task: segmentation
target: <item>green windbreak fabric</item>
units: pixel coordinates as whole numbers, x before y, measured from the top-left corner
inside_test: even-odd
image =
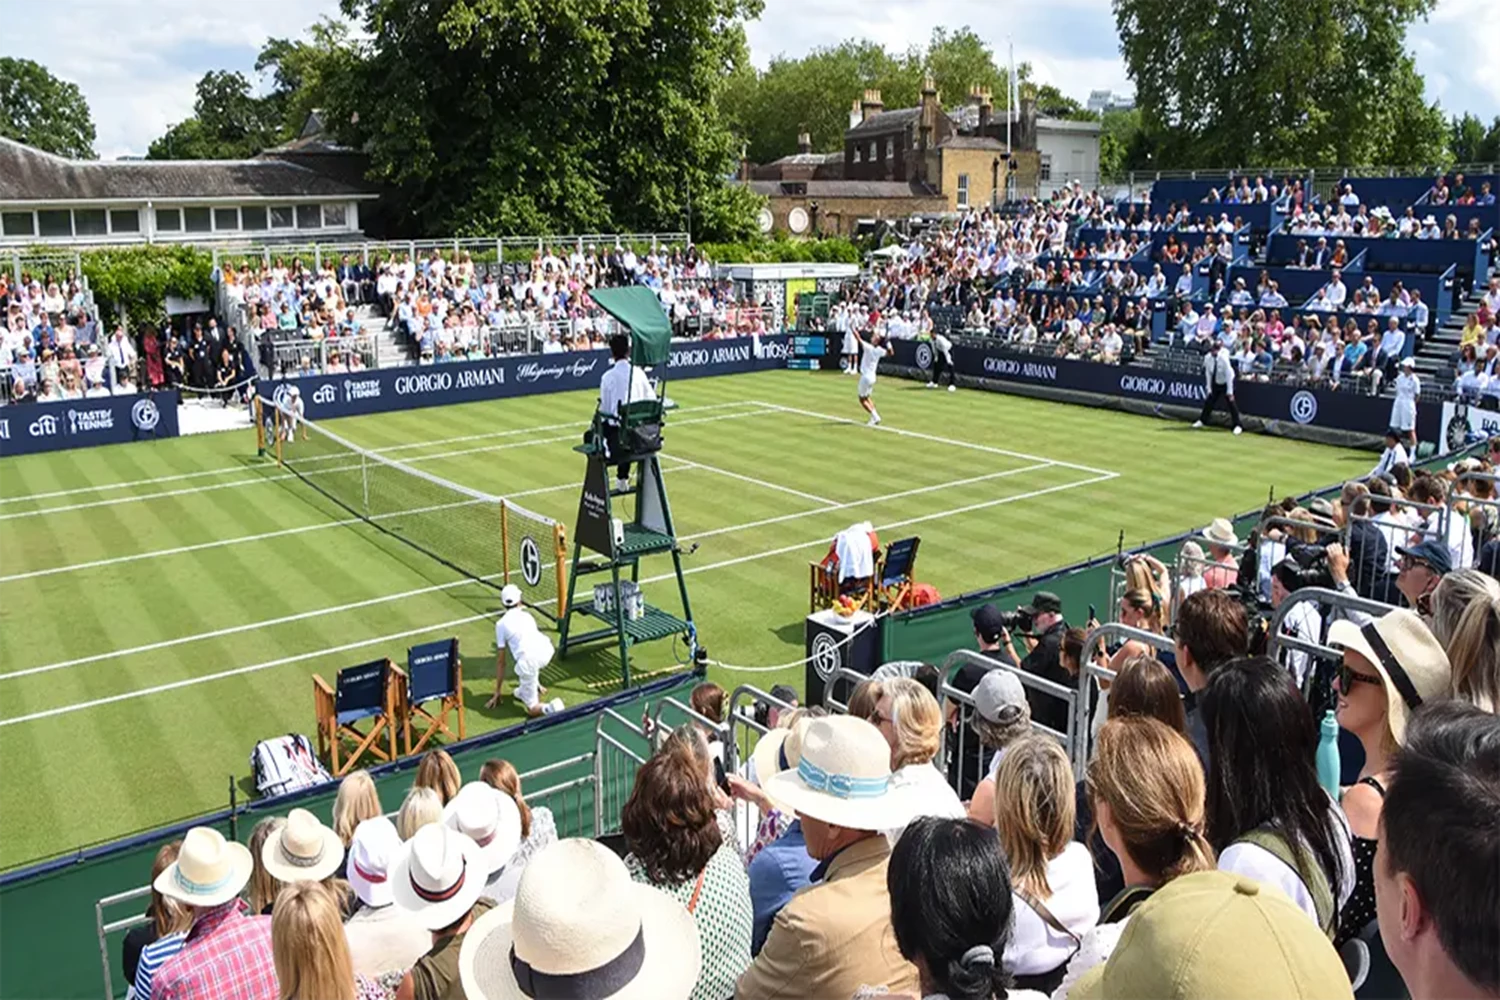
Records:
[[[632,331],[632,363],[638,366],[665,365],[670,355],[671,325],[653,290],[643,286],[620,287],[590,291],[591,298],[602,308]]]

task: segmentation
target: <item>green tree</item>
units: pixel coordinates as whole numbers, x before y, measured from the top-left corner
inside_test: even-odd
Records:
[[[662,228],[685,224],[692,206],[695,231],[707,221],[732,231],[745,224],[724,217],[748,210],[750,202],[723,194],[723,178],[733,170],[737,147],[717,107],[727,80],[747,59],[742,20],[759,14],[759,0],[574,0],[546,5],[524,0],[344,0],[345,15],[358,19],[368,37],[368,55],[354,66],[351,92],[358,96],[357,121],[349,121],[350,137],[370,150],[373,175],[391,186],[402,213],[417,231],[484,234],[607,231],[611,228]]]
[[[1134,82],[1143,125],[1158,147],[1160,166],[1315,165],[1431,162],[1444,156],[1445,130],[1439,110],[1422,99],[1422,82],[1403,46],[1408,25],[1431,10],[1436,0],[1265,0],[1252,4],[1206,4],[1184,14],[1178,0],[1112,0],[1126,66]]]
[[[263,100],[269,113],[279,123],[279,135],[284,139],[296,136],[314,109],[324,112],[324,125],[337,134],[357,100],[350,86],[362,52],[350,38],[349,22],[323,16],[309,28],[305,39],[270,38],[263,47],[254,66],[257,72],[271,77],[272,89]]]
[[[146,156],[151,159],[235,159],[249,157],[277,141],[279,134],[274,108],[253,94],[248,80],[242,73],[216,70],[205,73],[197,85],[193,116],[172,126],[167,133],[150,145]]]
[[[1500,116],[1496,116],[1488,128],[1473,114],[1467,112],[1460,117],[1453,117],[1449,124],[1449,145],[1455,163],[1492,163],[1500,161]]]
[[[88,104],[76,84],[56,78],[43,66],[31,60],[0,57],[0,135],[58,155],[88,160],[95,156],[93,145],[96,135]]]

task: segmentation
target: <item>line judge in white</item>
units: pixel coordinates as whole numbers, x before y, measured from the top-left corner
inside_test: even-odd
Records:
[[[1233,422],[1233,432],[1236,436],[1242,433],[1241,417],[1234,396],[1234,370],[1232,360],[1217,338],[1210,342],[1209,353],[1205,354],[1203,364],[1207,394],[1198,420],[1193,423],[1193,428],[1202,428],[1209,419],[1219,400],[1224,400]]]
[[[1390,428],[1400,432],[1411,454],[1415,455],[1418,443],[1415,431],[1417,412],[1417,400],[1421,391],[1421,381],[1414,372],[1415,363],[1413,358],[1408,356],[1401,360],[1399,373],[1394,381],[1395,397],[1391,411]]]
[[[532,613],[522,606],[522,593],[516,585],[508,584],[501,590],[501,602],[507,610],[496,623],[496,645],[497,649],[495,694],[486,702],[486,708],[496,708],[503,698],[503,683],[507,654],[514,659],[517,679],[516,698],[522,702],[528,716],[534,718],[560,711],[564,706],[560,697],[543,704],[540,699],[547,691],[539,682],[540,671],[550,663],[555,651],[551,640],[541,632]]]
[[[622,405],[635,402],[656,400],[656,394],[644,370],[631,364],[629,338],[623,334],[615,334],[609,341],[613,363],[601,378],[599,409],[605,423],[604,437],[608,452],[612,456],[621,450],[619,439],[619,412]],[[617,466],[617,490],[629,489],[630,463],[624,462]]]

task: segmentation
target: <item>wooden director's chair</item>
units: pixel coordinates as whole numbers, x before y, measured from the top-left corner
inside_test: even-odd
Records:
[[[367,754],[383,762],[397,759],[396,725],[397,715],[397,674],[401,672],[389,659],[383,659],[339,670],[334,688],[318,675],[313,676],[319,755],[327,759],[334,777],[342,777]],[[347,739],[356,745],[340,760],[342,744]]]
[[[418,754],[436,734],[441,733],[451,740],[462,740],[466,734],[462,686],[462,666],[456,638],[415,646],[408,650],[407,670],[392,666],[396,675],[397,715],[403,736],[404,754]],[[455,717],[456,731],[450,725],[450,714]],[[414,744],[413,732],[421,736]]]

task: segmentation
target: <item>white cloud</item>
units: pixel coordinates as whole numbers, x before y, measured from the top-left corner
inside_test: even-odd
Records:
[[[0,23],[26,26],[7,35],[5,54],[35,60],[81,87],[93,110],[100,156],[139,154],[171,124],[191,114],[195,81],[208,69],[237,69],[250,75],[256,53],[269,36],[296,37],[321,15],[337,13],[338,0],[258,0],[250,4],[219,4],[187,0],[0,0]],[[925,43],[934,26],[971,26],[1004,60],[1008,37],[1014,44],[1016,61],[1032,63],[1036,77],[1081,100],[1093,89],[1131,89],[1119,52],[1109,0],[1056,0],[1042,5],[983,0],[766,0],[764,16],[746,27],[754,62],[763,67],[775,55],[801,56],[814,47],[862,36],[897,50]],[[1429,99],[1438,99],[1449,113],[1470,110],[1487,120],[1500,113],[1500,64],[1493,55],[1497,0],[1441,0],[1429,21],[1414,26],[1409,37],[1419,70],[1426,75]]]

